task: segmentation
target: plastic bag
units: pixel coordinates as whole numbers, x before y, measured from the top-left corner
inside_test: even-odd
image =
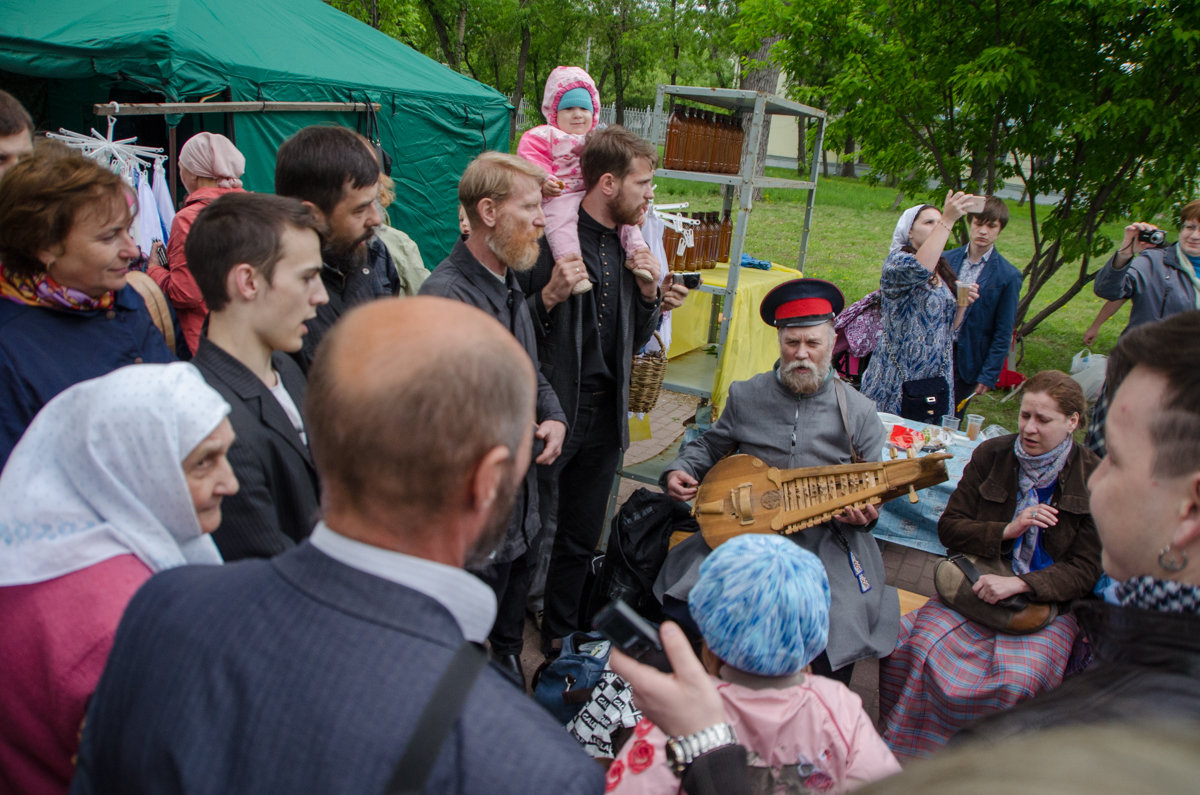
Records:
[[[1076,353],[1072,359],[1070,369],[1070,374],[1075,375],[1090,367],[1091,365],[1092,354],[1089,348],[1085,348]]]

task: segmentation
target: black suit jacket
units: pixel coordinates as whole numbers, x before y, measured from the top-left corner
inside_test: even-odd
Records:
[[[461,239],[421,286],[420,294],[447,297],[472,305],[491,315],[507,328],[524,348],[536,368],[538,364],[537,346],[533,323],[529,315],[524,295],[512,271],[506,271],[505,281],[501,282],[476,259]],[[515,501],[509,532],[492,558],[495,563],[504,563],[515,559],[533,545],[541,526],[538,509],[537,467],[532,464],[526,474],[524,488]],[[539,370],[536,415],[538,423],[553,419],[568,424],[553,388]]]
[[[122,619],[108,663],[90,705],[72,793],[221,793],[383,793],[390,774],[409,742],[421,711],[463,639],[455,620],[438,601],[398,584],[345,566],[306,543],[275,558],[220,566],[185,566],[156,575],[134,596]],[[424,792],[528,795],[532,793],[602,793],[604,773],[537,704],[492,669],[486,667],[469,692],[457,723],[443,742]]]
[[[192,362],[199,369],[207,382],[231,404],[230,420],[237,438],[227,454],[239,483],[238,493],[222,501],[222,524],[212,536],[226,561],[250,557],[268,557],[288,549],[308,536],[319,518],[319,483],[310,453],[274,395],[247,367],[204,337]],[[301,408],[307,379],[288,355],[276,351],[271,361],[297,408]]]
[[[570,427],[574,431],[579,400],[584,332],[585,302],[595,300],[593,295],[574,295],[548,311],[542,301],[541,290],[550,281],[554,260],[547,241],[542,237],[539,259],[531,270],[515,274],[527,300],[537,336],[538,352],[541,371],[554,389]],[[614,375],[617,383],[618,427],[616,431],[623,451],[630,444],[626,417],[630,387],[630,369],[633,355],[650,340],[661,317],[661,298],[649,303],[641,295],[636,276],[624,266],[624,251],[619,254],[618,318],[621,347]],[[593,245],[599,235],[618,235],[618,230],[604,228],[581,209],[579,226],[581,246]]]
[[[328,302],[316,307],[316,317],[306,322],[307,333],[304,337],[301,349],[291,355],[304,373],[308,372],[322,338],[341,316],[356,306],[379,298],[398,295],[400,288],[400,280],[393,260],[385,245],[377,238],[372,238],[368,244],[365,260],[357,267],[351,267],[345,272],[324,263],[320,274],[328,295]]]

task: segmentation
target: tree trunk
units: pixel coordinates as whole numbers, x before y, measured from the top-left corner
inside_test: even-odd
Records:
[[[531,33],[527,17],[522,16],[521,27],[521,43],[518,58],[515,84],[511,100],[514,109],[510,123],[510,145],[516,134],[516,109],[523,97],[525,78],[531,40]],[[521,0],[520,6],[523,11],[529,0]]]
[[[856,177],[855,163],[854,161],[855,141],[853,137],[848,135],[845,140],[841,160],[840,176],[853,178]]]
[[[678,36],[677,21],[677,6],[678,0],[671,0],[671,17],[673,48],[670,84],[673,85],[677,84],[680,52],[680,46]]]
[[[624,99],[624,85],[622,64],[619,56],[613,58],[613,73],[615,93],[615,100],[614,123],[617,125],[624,125],[624,110],[625,106]]]
[[[777,35],[763,40],[757,50],[748,56],[750,60],[763,65],[751,71],[745,72],[741,78],[739,87],[743,90],[763,91],[772,95],[777,89],[781,68],[770,61],[770,49],[781,37]],[[763,128],[755,161],[756,177],[764,174],[766,152],[768,148],[769,128],[768,118],[764,118]],[[753,116],[748,113],[743,120],[743,125],[748,136]],[[753,201],[761,200],[762,189],[754,189]]]
[[[808,121],[807,117],[797,117],[798,137],[797,164],[797,174],[804,179],[808,179],[810,175],[810,171],[806,151],[806,141]]]
[[[461,73],[465,46],[465,31],[468,7],[464,1],[460,7],[458,13],[456,29],[456,67]]]
[[[436,37],[447,65],[457,71],[459,67],[459,60],[456,53],[456,49],[450,39],[449,27],[446,19],[431,0],[425,0],[424,5],[430,15]]]

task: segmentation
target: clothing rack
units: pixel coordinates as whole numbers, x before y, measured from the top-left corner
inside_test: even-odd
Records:
[[[115,116],[109,116],[107,132],[104,136],[92,127],[89,135],[85,135],[62,128],[57,132],[45,132],[46,137],[59,141],[108,167],[117,166],[116,170],[124,176],[131,177],[135,169],[146,170],[167,159],[161,147],[150,147],[136,144],[136,137],[113,139],[113,133],[116,121]]]
[[[162,164],[169,159],[161,147],[153,147],[136,144],[137,137],[114,139],[115,116],[109,114],[106,134],[102,135],[93,127],[87,135],[60,128],[58,132],[44,133],[48,138],[59,141],[116,173],[132,188],[138,199],[138,213],[132,232],[143,256],[149,257],[156,241],[165,245],[174,215],[174,204],[163,173]]]

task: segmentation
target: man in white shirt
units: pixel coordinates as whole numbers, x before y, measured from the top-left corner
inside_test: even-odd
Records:
[[[423,297],[377,300],[346,314],[321,343],[311,370],[304,416],[322,483],[323,520],[309,541],[272,559],[221,567],[181,567],[149,580],[127,608],[103,678],[89,709],[74,792],[383,792],[411,745],[432,765],[427,778],[401,780],[417,792],[602,793],[605,776],[550,716],[496,670],[485,667],[477,677],[450,675],[451,692],[464,695],[461,709],[436,696],[453,661],[487,634],[496,611],[492,591],[462,568],[471,561],[484,560],[508,527],[513,498],[531,459],[537,381],[529,355],[503,326],[477,309],[447,298]],[[453,725],[441,738],[417,731],[430,701]]]
[[[218,198],[198,215],[185,245],[189,265],[209,309],[207,329],[192,360],[210,384],[232,405],[230,419],[237,437],[228,456],[241,485],[240,493],[226,503],[222,524],[213,537],[227,562],[248,557],[268,557],[290,548],[308,536],[319,517],[319,487],[300,410],[305,390],[305,376],[289,354],[300,349],[308,321],[328,299],[320,274],[322,263],[317,219],[299,200],[265,194],[233,193]]]

